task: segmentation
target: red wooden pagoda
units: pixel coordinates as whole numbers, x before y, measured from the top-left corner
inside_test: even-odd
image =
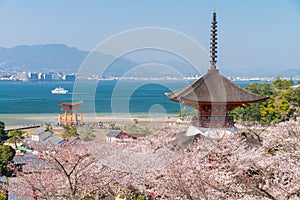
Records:
[[[83,105],[83,101],[79,101],[79,102],[66,103],[62,102],[58,102],[58,104],[62,106],[61,110],[64,111],[64,116],[63,118],[62,113],[59,114],[58,119],[58,124],[61,125],[74,125],[83,124],[83,115],[84,114],[80,113],[80,121],[78,121],[78,116],[77,111],[78,113],[79,107],[82,103]],[[69,112],[70,110],[70,114]]]
[[[166,94],[167,97],[171,100],[198,109],[198,116],[193,119],[192,124],[199,128],[232,128],[234,125],[234,119],[227,114],[236,107],[245,106],[254,103],[263,102],[270,97],[264,97],[246,90],[240,87],[225,77],[221,75],[216,67],[217,49],[217,30],[216,11],[213,14],[213,19],[211,28],[211,40],[210,53],[211,61],[210,68],[206,74],[190,85],[186,87]]]

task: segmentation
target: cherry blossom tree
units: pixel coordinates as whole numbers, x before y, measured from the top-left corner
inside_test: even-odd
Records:
[[[35,167],[33,173],[24,174],[20,177],[26,185],[40,199],[80,199],[89,197],[95,199],[106,196],[133,199],[149,199],[187,199],[191,200],[208,199],[300,199],[300,158],[299,154],[300,142],[300,126],[299,122],[290,121],[279,124],[269,129],[267,133],[260,133],[255,145],[251,143],[241,134],[224,135],[220,140],[202,136],[188,137],[177,127],[169,127],[147,137],[115,143],[83,142],[79,140],[70,140],[62,145],[57,147],[49,145],[40,149],[37,156],[43,163]]]
[[[26,170],[19,177],[19,181],[16,183],[22,186],[15,185],[15,188],[24,188],[21,190],[15,191],[21,196],[33,196],[39,199],[80,199],[86,196],[95,194],[97,190],[100,191],[104,188],[98,188],[99,185],[104,186],[106,185],[105,180],[105,174],[97,173],[102,170],[96,167],[95,160],[88,150],[80,140],[76,139],[71,139],[59,146],[55,146],[49,143],[34,149],[38,151],[37,157],[39,162],[28,163],[22,168]],[[23,194],[22,191],[26,191]],[[31,193],[27,191],[32,191]],[[100,183],[101,181],[105,182]]]
[[[120,172],[118,182],[124,186],[129,185],[141,191],[146,194],[150,194],[154,193],[163,199],[266,199],[299,199],[299,123],[295,122],[287,122],[272,128],[266,135],[261,135],[262,141],[257,141],[257,145],[249,144],[242,135],[238,134],[231,135],[227,135],[218,140],[201,137],[196,138],[187,149],[175,148],[172,142],[178,134],[178,130],[168,128],[161,131],[154,135],[140,141],[131,142],[124,144],[115,144],[114,149],[107,155],[101,155],[101,163],[112,169]],[[154,164],[150,171],[149,162]],[[160,155],[159,150],[163,150]]]

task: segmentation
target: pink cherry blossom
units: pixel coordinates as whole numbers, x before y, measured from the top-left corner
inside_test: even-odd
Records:
[[[197,136],[193,138],[186,138],[183,131],[177,127],[168,127],[150,136],[121,143],[90,142],[86,143],[77,140],[68,142],[58,147],[48,145],[38,149],[39,153],[37,157],[47,165],[39,165],[32,163],[31,169],[35,169],[34,173],[24,174],[18,177],[22,186],[35,191],[35,195],[39,198],[50,199],[79,199],[91,195],[96,199],[103,195],[114,197],[123,194],[128,197],[138,191],[146,196],[157,199],[281,199],[300,199],[300,122],[291,121],[282,123],[267,129],[262,133],[256,132],[260,139],[246,138],[240,134],[226,135],[220,139],[212,139],[202,136]]]

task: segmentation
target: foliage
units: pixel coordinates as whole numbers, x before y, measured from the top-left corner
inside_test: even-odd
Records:
[[[295,84],[294,83],[292,79],[292,77],[290,80],[286,80],[281,77],[282,76],[277,76],[273,81],[273,83],[272,83],[275,88],[281,90],[283,89],[287,89],[291,86]]]
[[[48,131],[53,132],[53,128],[50,123],[46,123],[46,128],[44,128]]]
[[[254,83],[249,84],[245,89],[258,94],[262,96],[269,96],[269,98],[266,102],[262,103],[253,104],[241,108],[237,108],[231,111],[231,115],[237,120],[241,120],[251,122],[257,121],[263,124],[273,124],[284,121],[294,118],[299,115],[300,111],[300,88],[290,88],[293,84],[293,79],[287,80],[283,79],[279,76],[271,83],[264,83],[260,84]]]
[[[121,130],[121,128],[120,127],[115,124],[117,123],[112,123],[109,125],[111,130]]]
[[[7,200],[7,196],[4,194],[0,193],[0,200]]]
[[[184,117],[188,115],[188,111],[185,109],[180,109],[178,112],[178,116],[180,117]]]
[[[133,118],[134,124],[138,124],[139,123],[138,119],[135,118],[134,120]]]
[[[190,113],[189,111],[189,115],[192,116],[198,116],[198,109],[193,109]]]
[[[7,135],[5,131],[5,123],[1,121],[0,122],[0,143],[4,142],[7,138]]]
[[[121,130],[121,127],[117,126],[114,126],[110,129],[113,130]]]
[[[198,116],[198,109],[189,110],[187,109],[182,109],[178,111],[178,116],[182,118],[189,117]]]
[[[0,121],[0,176],[11,176],[13,172],[9,165],[15,154],[15,150],[11,147],[7,145],[2,145],[3,139],[7,139],[7,135],[4,130],[5,130],[5,125],[4,123]]]
[[[235,119],[239,119],[245,121],[260,121],[261,119],[261,110],[262,104],[251,104],[251,105],[244,107],[239,107],[230,112],[230,115],[234,117]]]
[[[9,131],[8,134],[8,142],[13,143],[15,148],[16,150],[17,148],[17,143],[22,142],[25,138],[24,134],[26,133],[25,131],[14,129],[16,130]]]
[[[63,127],[64,131],[64,134],[63,132],[62,136],[64,139],[68,139],[74,137],[78,137],[79,135],[77,131],[77,128],[73,126],[67,126],[69,125]]]
[[[147,135],[151,135],[153,132],[147,127],[143,128],[142,129],[140,132],[141,133],[145,136]]]
[[[144,135],[148,135],[152,134],[152,131],[147,127],[143,127],[135,123],[131,124],[130,124],[126,126],[124,130],[125,132],[136,133],[142,133]]]
[[[276,123],[280,122],[280,118],[281,118],[280,114],[275,108],[271,107],[265,107],[261,109],[261,121],[259,121],[263,124],[267,124]]]
[[[96,134],[93,133],[94,131],[92,127],[88,127],[84,133],[82,134],[81,135],[81,139],[86,142],[94,140],[96,138]]]
[[[11,176],[13,171],[12,170],[9,166],[9,165],[13,158],[15,154],[15,150],[10,146],[6,145],[0,145],[0,176]]]
[[[254,82],[252,84],[251,82],[248,86],[247,85],[245,89],[246,89],[254,93],[264,96],[270,96],[274,94],[274,92],[271,84],[269,83],[263,83],[259,84]]]

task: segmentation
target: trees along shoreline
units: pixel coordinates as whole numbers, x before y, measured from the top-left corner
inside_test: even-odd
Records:
[[[244,107],[240,107],[236,108],[229,113],[232,117],[233,116],[236,122],[245,123],[255,123],[257,122],[263,125],[274,125],[274,124],[292,119],[296,120],[296,117],[300,117],[300,87],[293,88],[290,86],[294,86],[294,82],[292,78],[289,80],[283,79],[280,75],[274,79],[274,82],[258,83],[254,82],[246,86],[245,89],[251,92],[258,94],[262,96],[267,96],[271,97],[265,102],[252,104]],[[183,108],[178,111],[178,116],[183,119],[199,115],[196,109],[192,110],[188,110],[187,108]],[[300,84],[300,80],[299,82],[296,84]]]
[[[245,87],[245,89],[262,96],[269,96],[270,98],[265,102],[254,104],[244,107],[240,107],[233,110],[230,114],[234,117],[237,122],[242,121],[250,123],[253,122],[258,122],[263,125],[267,125],[274,124],[292,119],[296,119],[296,117],[300,116],[300,87],[292,88],[290,87],[294,85],[294,81],[292,79],[288,80],[281,78],[283,77],[278,76],[272,83],[252,83]]]

